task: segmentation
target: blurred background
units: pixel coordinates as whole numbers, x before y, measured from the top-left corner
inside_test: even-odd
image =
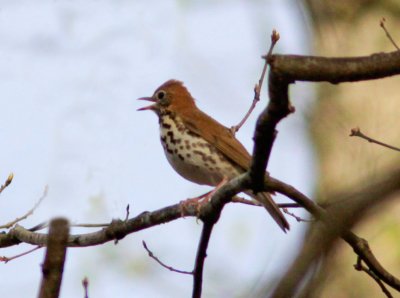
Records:
[[[389,30],[399,25],[400,5],[395,1],[295,1],[291,0],[225,1],[139,1],[129,0],[77,1],[16,0],[0,2],[0,89],[2,97],[0,110],[1,182],[13,171],[15,180],[0,196],[0,219],[3,224],[22,215],[34,205],[48,184],[48,195],[33,215],[20,224],[27,228],[61,214],[74,223],[107,223],[113,218],[124,218],[126,205],[130,204],[131,216],[158,209],[201,194],[211,189],[184,180],[169,166],[159,141],[157,118],[151,113],[135,111],[144,104],[134,99],[149,95],[166,80],[173,78],[183,81],[197,101],[199,107],[226,126],[232,126],[241,120],[252,101],[254,84],[258,81],[263,65],[261,57],[268,50],[271,31],[275,28],[282,35],[274,53],[334,56],[353,56],[393,50],[379,25],[381,16],[387,17]],[[351,189],[369,177],[382,175],[385,169],[399,161],[395,153],[347,136],[354,125],[388,143],[398,144],[396,88],[400,80],[395,77],[379,81],[335,86],[298,83],[291,87],[291,98],[297,112],[281,123],[268,170],[271,174],[318,200],[328,200],[335,191]],[[110,243],[96,247],[68,249],[61,297],[83,297],[82,279],[88,276],[90,297],[187,297],[191,295],[192,277],[168,271],[149,258],[141,243],[144,239],[156,256],[169,265],[182,270],[192,270],[201,227],[194,218],[187,218],[127,236],[116,245]],[[308,224],[289,219],[292,229],[286,236],[260,208],[231,204],[225,208],[211,239],[205,266],[204,297],[266,297],[301,247]],[[348,246],[338,245],[333,256],[322,266],[320,287],[315,291],[319,297],[346,297],[362,297],[367,293],[380,295],[380,289],[369,277],[353,270],[354,255]],[[386,206],[357,227],[360,236],[368,239],[378,258],[394,274],[400,274],[398,205]],[[44,251],[40,250],[0,266],[1,275],[0,297],[23,297],[36,295],[39,285]],[[237,136],[251,152],[254,121],[268,100],[266,87],[261,101]],[[0,255],[11,256],[32,248],[26,244],[1,250]],[[73,229],[73,233],[89,232],[94,230]],[[307,217],[305,212],[295,210],[296,215]],[[277,202],[285,202],[284,198],[277,196]]]

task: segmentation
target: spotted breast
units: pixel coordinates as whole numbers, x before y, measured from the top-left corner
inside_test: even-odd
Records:
[[[172,113],[167,113],[160,117],[160,137],[163,148],[167,158],[172,167],[184,178],[193,182],[200,184],[215,186],[225,177],[230,179],[240,174],[241,170],[237,167],[233,166],[217,149],[205,140],[189,130],[185,126],[180,118]]]

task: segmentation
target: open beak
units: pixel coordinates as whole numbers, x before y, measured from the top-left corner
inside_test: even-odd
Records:
[[[137,111],[150,110],[155,110],[156,107],[155,104],[152,104],[154,105],[150,105],[142,108],[137,109]],[[155,103],[157,101],[154,98],[150,97],[141,97],[143,98],[138,98],[138,100],[144,100],[149,101]]]

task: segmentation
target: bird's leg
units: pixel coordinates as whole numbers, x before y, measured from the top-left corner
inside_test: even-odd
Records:
[[[200,203],[203,204],[208,203],[213,196],[222,186],[226,184],[229,180],[226,176],[223,176],[223,178],[212,191],[208,192],[205,196],[202,202]]]
[[[197,206],[196,209],[199,210],[200,201],[204,198],[205,198],[213,191],[209,191],[197,197],[191,198],[184,200],[179,203],[180,207],[180,212],[182,217],[185,217],[185,214],[190,206],[192,205],[196,205]]]
[[[186,199],[186,200],[180,202],[180,204],[181,214],[183,218],[187,210],[188,206],[192,205],[196,205],[197,213],[199,216],[202,206],[208,203],[214,194],[224,185],[229,181],[227,177],[225,175],[223,178],[217,185],[214,189],[198,197]]]

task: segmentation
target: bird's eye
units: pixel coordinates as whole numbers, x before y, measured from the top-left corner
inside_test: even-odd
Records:
[[[161,100],[165,98],[165,91],[161,90],[157,92],[156,96],[158,100]]]
[[[170,102],[165,91],[163,90],[161,90],[157,92],[155,96],[158,101],[158,103],[162,106],[167,107],[170,103]]]

